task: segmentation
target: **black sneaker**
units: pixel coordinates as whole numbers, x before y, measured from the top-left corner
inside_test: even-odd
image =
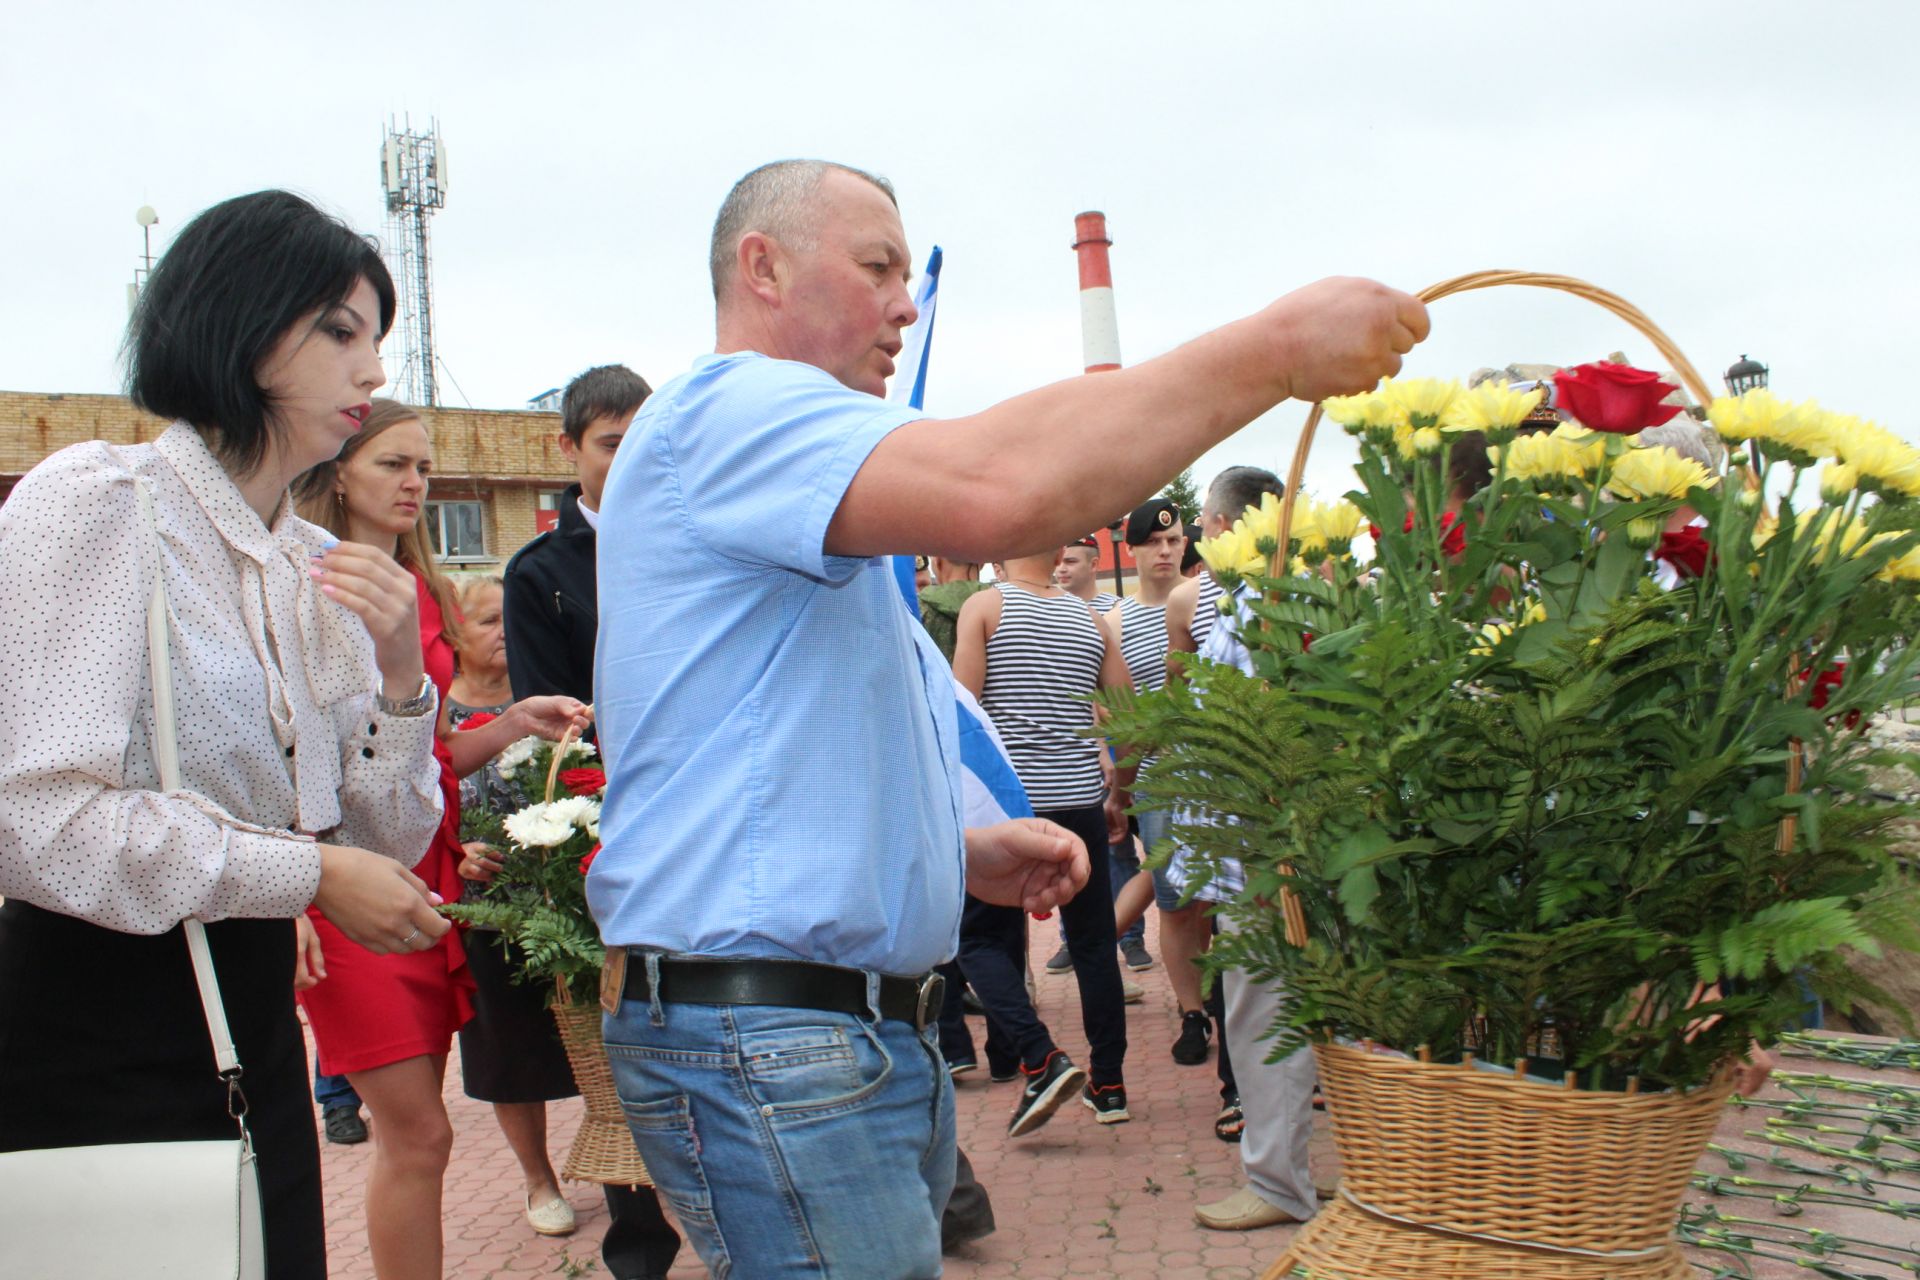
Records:
[[[1137,971],[1144,971],[1152,968],[1156,962],[1139,939],[1124,940],[1120,945],[1120,950],[1128,968]]]
[[[978,1067],[977,1058],[971,1057],[964,1058],[947,1059],[947,1067],[951,1077],[956,1079],[962,1076],[976,1071]]]
[[[323,1117],[325,1138],[328,1142],[343,1145],[352,1145],[365,1142],[369,1136],[366,1124],[357,1108],[343,1106],[326,1110]]]
[[[1116,1124],[1130,1121],[1131,1116],[1127,1106],[1125,1085],[1094,1086],[1090,1084],[1082,1090],[1081,1099],[1084,1105],[1094,1112],[1096,1121],[1101,1124]]]
[[[1021,1069],[1025,1084],[1008,1125],[1008,1137],[1020,1137],[1042,1126],[1071,1094],[1087,1082],[1086,1072],[1074,1065],[1063,1051],[1055,1049],[1038,1071],[1030,1071],[1023,1065]]]
[[[1207,1061],[1212,1022],[1206,1013],[1196,1010],[1182,1012],[1182,1030],[1171,1051],[1174,1062],[1183,1065],[1196,1065]]]
[[[970,986],[962,992],[961,1001],[963,1013],[978,1016],[984,1016],[986,1012],[985,1006]]]
[[[1062,944],[1044,966],[1048,973],[1057,974],[1068,972],[1073,968],[1073,961],[1067,945]]]

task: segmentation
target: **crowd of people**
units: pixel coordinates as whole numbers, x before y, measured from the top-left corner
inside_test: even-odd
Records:
[[[727,195],[710,241],[717,349],[657,391],[621,365],[588,370],[566,388],[560,447],[579,472],[557,522],[494,578],[450,583],[430,553],[424,515],[434,444],[418,410],[375,398],[394,287],[370,243],[299,197],[268,191],[218,204],[181,230],[143,294],[126,344],[133,401],[173,424],[151,445],[75,445],[34,469],[0,512],[0,605],[15,673],[0,704],[0,1150],[215,1135],[232,1125],[181,937],[182,919],[205,920],[244,1072],[272,1276],[325,1276],[314,1101],[329,1141],[374,1143],[366,1190],[369,1249],[383,1279],[442,1274],[441,1194],[453,1139],[441,1089],[456,1034],[466,1093],[490,1104],[524,1175],[528,1227],[557,1235],[575,1225],[547,1151],[547,1104],[575,1091],[540,989],[513,981],[519,957],[486,930],[453,931],[438,907],[488,892],[501,851],[461,836],[461,814],[501,803],[489,762],[526,735],[596,734],[608,781],[588,899],[606,946],[604,1039],[634,1139],[658,1187],[609,1188],[604,1263],[618,1280],[664,1275],[686,1238],[715,1274],[937,1276],[942,1246],[990,1228],[989,1200],[954,1141],[953,1081],[979,1069],[964,1009],[978,1003],[990,1080],[1012,1082],[1008,1137],[1031,1133],[1076,1097],[1102,1125],[1127,1122],[1128,971],[1153,967],[1140,922],[1151,909],[1182,1022],[1172,1059],[1199,1066],[1218,1041],[1219,1137],[1242,1143],[1249,1189],[1197,1215],[1222,1230],[1304,1218],[1314,1211],[1304,1147],[1312,1062],[1264,1063],[1272,996],[1230,976],[1207,1004],[1197,966],[1214,918],[1164,864],[1167,815],[1152,806],[1152,762],[1099,737],[1093,692],[1157,687],[1180,670],[1172,655],[1230,642],[1233,623],[1191,545],[1280,487],[1272,473],[1238,466],[1213,481],[1198,520],[1152,493],[1197,456],[1276,403],[1369,387],[1426,333],[1416,300],[1366,280],[1325,280],[1139,367],[1051,386],[951,421],[881,399],[909,324],[911,257],[890,184],[840,164],[787,160],[752,171]],[[956,682],[1003,747],[1035,816],[969,825]],[[1058,914],[1061,947],[1042,969],[1077,984],[1089,1059],[1076,1065],[1035,1011],[1028,916]],[[161,788],[144,619],[156,583],[166,601],[184,784]],[[1102,593],[1089,537],[1120,502],[1139,573],[1132,595]],[[919,551],[928,581],[915,619],[881,557]],[[1117,432],[1134,442],[1095,496],[1081,480],[1082,459]],[[311,1081],[295,1005],[318,1051]]]

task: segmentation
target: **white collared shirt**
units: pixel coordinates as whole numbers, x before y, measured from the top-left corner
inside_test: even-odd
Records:
[[[438,765],[432,753],[435,716],[392,717],[376,711],[378,676],[370,637],[355,615],[318,592],[307,566],[329,535],[282,508],[269,531],[194,429],[177,422],[153,444],[119,447],[95,440],[59,451],[26,475],[0,512],[0,893],[123,932],[162,933],[184,918],[291,918],[310,903],[320,878],[316,836],[385,853],[411,867],[426,849],[442,812]],[[182,791],[159,792],[145,615],[156,566],[155,542],[137,507],[136,479],[151,485],[168,609]]]

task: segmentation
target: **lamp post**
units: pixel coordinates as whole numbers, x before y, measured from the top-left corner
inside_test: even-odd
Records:
[[[1725,371],[1725,383],[1731,395],[1737,397],[1749,391],[1766,388],[1769,380],[1769,367],[1743,354],[1739,360]]]
[[[1113,570],[1115,583],[1115,596],[1124,596],[1124,591],[1120,549],[1124,524],[1124,517],[1116,519],[1107,526],[1114,558]]]

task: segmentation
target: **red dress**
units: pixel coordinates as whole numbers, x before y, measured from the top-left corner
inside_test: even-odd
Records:
[[[314,1035],[321,1072],[332,1076],[360,1072],[423,1055],[447,1055],[454,1033],[473,1015],[473,984],[459,930],[451,930],[426,950],[377,956],[350,940],[313,907],[307,913],[320,938],[328,978],[299,995]],[[448,903],[459,900],[465,883],[456,872],[461,859],[459,790],[446,743],[436,740],[444,805],[442,823],[414,872]],[[436,600],[416,573],[425,671],[445,700],[454,674],[454,651],[442,633],[443,616]]]

